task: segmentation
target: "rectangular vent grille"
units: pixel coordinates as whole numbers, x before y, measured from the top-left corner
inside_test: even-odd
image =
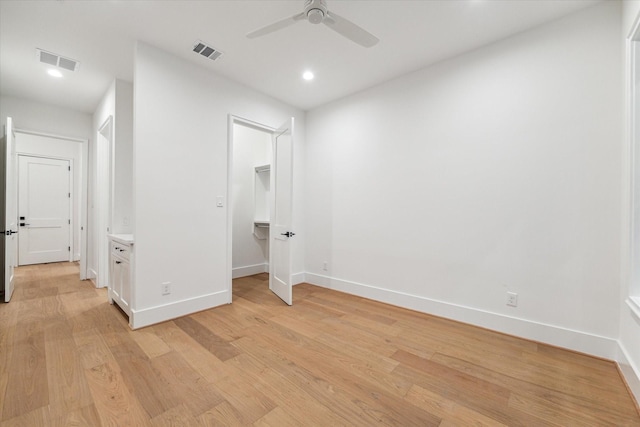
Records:
[[[63,57],[59,55],[36,48],[36,57],[39,62],[58,67],[74,72],[78,70],[80,63],[72,59]]]
[[[220,57],[223,53],[206,44],[201,41],[196,41],[194,44],[193,51],[211,60],[215,60]]]

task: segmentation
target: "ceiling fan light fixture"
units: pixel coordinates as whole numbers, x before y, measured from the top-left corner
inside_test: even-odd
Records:
[[[323,22],[325,15],[323,11],[319,9],[311,9],[307,14],[308,21],[313,24],[319,24]]]
[[[379,42],[378,38],[352,22],[328,10],[326,0],[306,0],[303,11],[302,12],[280,20],[251,32],[246,35],[247,38],[251,39],[263,36],[290,26],[298,22],[305,20],[316,25],[322,23],[335,32],[361,46],[367,48],[374,46]]]

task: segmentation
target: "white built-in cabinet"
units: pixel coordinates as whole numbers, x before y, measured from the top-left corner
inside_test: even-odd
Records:
[[[268,238],[270,222],[269,197],[270,199],[270,165],[255,166],[254,195],[254,234],[258,239],[263,240]]]
[[[131,319],[132,289],[131,265],[134,260],[134,243],[132,235],[109,235],[109,245],[110,249],[109,256],[109,279],[108,294],[109,302],[117,304]]]

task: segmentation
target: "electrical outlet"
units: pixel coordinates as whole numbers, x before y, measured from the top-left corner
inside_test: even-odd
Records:
[[[325,261],[324,260],[322,269],[325,271],[329,270],[328,269],[328,263],[329,262]]]
[[[163,282],[161,285],[161,294],[164,295],[169,295],[171,292],[171,286],[170,288],[171,282]]]
[[[507,292],[507,301],[506,303],[508,306],[517,307],[518,303],[518,294],[516,293],[511,292]]]

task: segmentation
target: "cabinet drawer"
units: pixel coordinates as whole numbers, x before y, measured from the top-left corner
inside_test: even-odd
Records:
[[[111,242],[111,251],[112,255],[121,258],[125,260],[129,260],[130,258],[130,246],[115,242]]]

